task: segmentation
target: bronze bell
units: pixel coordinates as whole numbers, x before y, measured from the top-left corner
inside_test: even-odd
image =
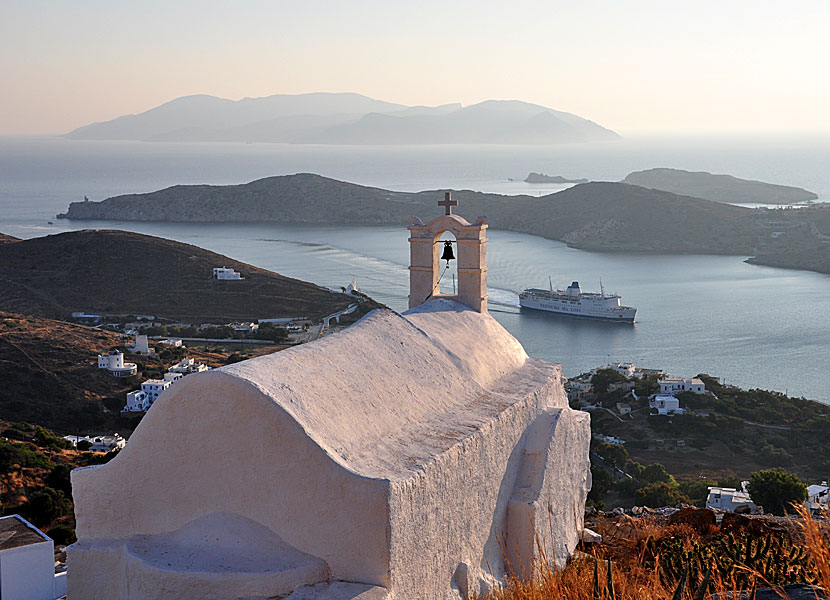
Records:
[[[455,258],[451,241],[444,241],[444,247],[443,252],[440,260],[447,260],[447,266],[449,265],[449,261],[455,260]]]

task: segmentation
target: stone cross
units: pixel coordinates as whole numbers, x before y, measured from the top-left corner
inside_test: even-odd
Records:
[[[445,206],[445,215],[452,215],[452,207],[458,205],[458,201],[451,198],[451,192],[445,192],[445,197],[443,201],[439,201],[438,204],[440,206]]]

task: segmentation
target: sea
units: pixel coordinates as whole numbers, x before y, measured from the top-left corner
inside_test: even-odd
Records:
[[[658,167],[700,170],[801,187],[818,193],[820,201],[830,201],[830,136],[790,137],[747,137],[627,138],[619,142],[552,146],[321,146],[278,144],[204,144],[80,141],[48,136],[0,137],[0,232],[26,239],[84,228],[123,229],[188,242],[279,273],[338,289],[354,280],[360,289],[397,311],[406,310],[408,289],[408,233],[404,227],[301,227],[270,224],[197,224],[71,221],[55,219],[73,201],[102,199],[118,194],[147,192],[178,184],[237,184],[272,175],[311,172],[342,180],[395,190],[466,189],[505,194],[542,195],[566,189],[567,185],[531,185],[521,181],[532,171],[574,178],[615,181],[636,170]],[[610,362],[630,362],[685,377],[704,372],[741,387],[768,389],[830,403],[830,276],[810,272],[748,265],[741,256],[684,255],[680,256],[587,252],[539,237],[501,230],[493,221],[488,232],[488,290],[491,314],[519,339],[531,356],[561,363],[568,377]],[[577,280],[585,291],[619,292],[624,304],[639,308],[634,325],[588,321],[519,310],[518,293],[526,287],[564,287]],[[442,279],[442,291],[453,291],[451,269]],[[417,215],[425,220],[442,213],[437,205],[433,214]],[[474,218],[461,205],[455,212]]]

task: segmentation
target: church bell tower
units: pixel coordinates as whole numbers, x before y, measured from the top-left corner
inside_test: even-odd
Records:
[[[458,205],[457,200],[452,199],[450,192],[446,192],[444,199],[437,204],[445,208],[445,215],[436,218],[426,224],[416,217],[411,217],[410,231],[410,282],[409,309],[413,308],[433,298],[446,298],[456,300],[481,313],[487,313],[487,303],[486,228],[486,217],[478,217],[473,225],[463,218],[452,213],[452,207]],[[441,294],[440,289],[441,265],[441,251],[444,246],[440,239],[445,231],[455,235],[457,251],[458,291],[457,295]]]

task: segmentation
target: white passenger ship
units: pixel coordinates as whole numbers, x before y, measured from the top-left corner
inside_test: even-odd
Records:
[[[604,289],[599,293],[583,293],[578,282],[574,281],[566,290],[547,290],[530,288],[523,291],[519,296],[520,307],[538,310],[569,316],[627,323],[633,323],[638,309],[631,307],[621,306],[621,297],[616,294],[606,295]]]

